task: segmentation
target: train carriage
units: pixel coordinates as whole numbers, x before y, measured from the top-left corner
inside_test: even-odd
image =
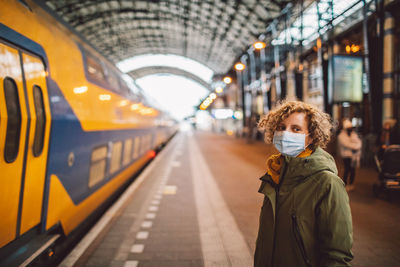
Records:
[[[113,65],[69,29],[33,1],[1,1],[0,28],[0,258],[6,263],[12,260],[23,261],[33,248],[31,243],[49,245],[61,236],[68,236],[154,156],[153,150],[165,143],[176,132],[176,123],[166,114],[152,105],[134,84],[129,82]]]

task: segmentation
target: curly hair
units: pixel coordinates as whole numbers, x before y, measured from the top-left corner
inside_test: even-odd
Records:
[[[264,139],[266,143],[272,143],[274,133],[277,129],[281,122],[288,118],[291,114],[296,112],[305,113],[308,124],[308,131],[312,140],[311,148],[313,149],[319,146],[324,148],[330,140],[332,131],[332,122],[329,114],[323,112],[313,105],[298,101],[284,101],[276,110],[272,110],[259,121],[258,126],[261,130],[265,130],[265,137]]]

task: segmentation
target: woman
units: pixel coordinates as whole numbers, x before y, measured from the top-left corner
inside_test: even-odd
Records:
[[[322,149],[329,142],[332,126],[330,122],[329,115],[306,103],[295,101],[285,103],[276,110],[272,111],[260,121],[259,126],[265,130],[265,139],[267,143],[273,143],[281,154],[273,155],[267,160],[267,173],[261,178],[262,182],[259,192],[265,195],[260,217],[260,222],[255,254],[255,266],[261,267],[314,266],[349,266],[352,259],[352,222],[348,196],[345,190],[343,182],[337,175],[337,169],[333,157]]]
[[[361,154],[361,149],[362,143],[356,132],[353,129],[351,121],[347,119],[343,119],[343,128],[338,136],[338,142],[340,154],[343,160],[344,166],[344,171],[343,180],[346,186],[346,191],[352,191],[354,188],[355,170],[359,165]],[[350,179],[348,184],[348,178]]]

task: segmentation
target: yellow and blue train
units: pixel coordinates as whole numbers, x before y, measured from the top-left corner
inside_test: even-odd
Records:
[[[70,235],[92,214],[118,190],[154,156],[154,150],[162,145],[176,132],[177,126],[173,119],[150,103],[133,83],[128,83],[120,71],[51,14],[32,1],[1,0],[0,20],[0,262],[28,260],[24,255],[47,243],[47,247],[61,237]]]

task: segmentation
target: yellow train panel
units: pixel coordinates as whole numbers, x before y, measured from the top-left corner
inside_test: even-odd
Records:
[[[8,243],[16,237],[17,229],[16,230],[20,195],[23,163],[25,144],[27,124],[27,113],[25,100],[20,62],[20,58],[17,50],[0,43],[0,56],[2,59],[0,62],[0,113],[1,117],[0,126],[0,168],[1,172],[0,187],[0,247]],[[15,159],[11,162],[6,162],[4,155],[8,117],[6,105],[6,98],[4,92],[4,79],[7,77],[14,80],[17,87],[18,96],[21,112],[21,123],[18,152]]]
[[[23,53],[23,64],[28,98],[31,115],[31,121],[29,133],[29,139],[26,170],[21,221],[21,228],[20,233],[22,234],[29,230],[40,222],[42,207],[46,168],[51,120],[50,109],[48,98],[46,82],[46,75],[43,63],[40,59]],[[36,111],[33,92],[34,86],[37,86],[41,89],[45,115],[46,120],[44,128],[43,141],[41,152],[39,155],[34,155],[34,141],[36,134],[36,123],[37,125]]]
[[[65,28],[60,25],[56,20],[35,4],[27,1],[33,10],[31,12],[16,1],[11,1],[5,7],[4,11],[0,13],[0,20],[7,25],[11,25],[14,30],[22,34],[28,38],[42,45],[48,56],[51,78],[56,81],[64,95],[80,122],[83,129],[87,131],[109,130],[152,127],[157,116],[158,112],[151,108],[143,106],[142,104],[127,100],[123,97],[108,90],[102,88],[93,83],[87,81],[85,74],[83,59],[81,52],[77,44],[82,42],[75,36]],[[25,18],[20,20],[15,20],[16,17]],[[72,73],[74,76],[66,75],[66,73]],[[27,27],[26,21],[29,21],[29,27]],[[90,52],[96,54],[95,50]]]
[[[79,204],[74,206],[74,204],[63,186],[56,175],[51,175],[48,211],[47,216],[46,229],[48,229],[59,222],[61,222],[62,227],[66,235],[68,234],[87,218],[88,214],[92,213],[99,205],[99,203],[102,203],[137,171],[151,158],[151,153],[148,153],[126,169]]]

